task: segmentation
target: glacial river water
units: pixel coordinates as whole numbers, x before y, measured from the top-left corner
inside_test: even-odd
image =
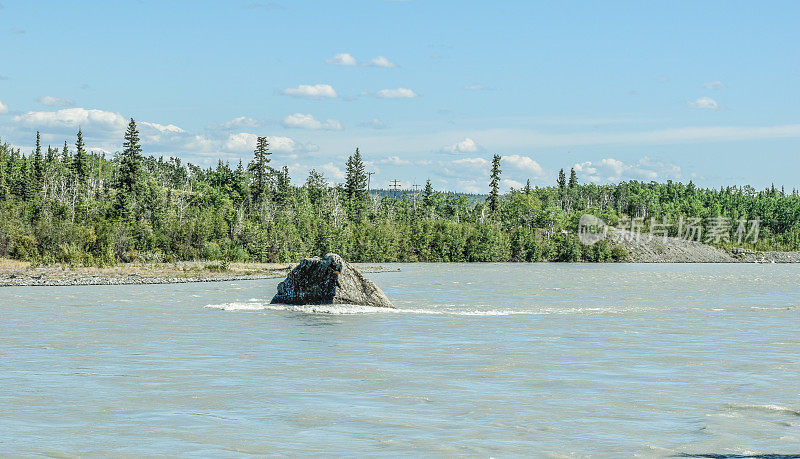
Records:
[[[399,308],[396,312],[345,306],[309,308],[274,307],[268,304],[279,280],[144,286],[0,288],[0,455],[233,457],[245,455],[464,455],[484,457],[535,456],[651,456],[800,453],[800,265],[472,264],[396,264],[402,271],[370,274]]]

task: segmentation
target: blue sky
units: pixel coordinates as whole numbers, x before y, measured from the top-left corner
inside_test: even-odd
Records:
[[[81,127],[92,150],[119,151],[126,119],[133,116],[141,126],[145,153],[180,157],[207,167],[223,160],[251,159],[256,135],[270,136],[275,165],[288,165],[295,181],[302,181],[311,167],[321,170],[331,182],[341,181],[345,158],[359,146],[379,187],[396,178],[408,186],[431,179],[437,189],[482,192],[488,187],[488,163],[493,153],[503,155],[504,187],[519,187],[528,179],[539,185],[553,184],[559,168],[576,167],[581,181],[602,183],[627,179],[692,181],[704,186],[743,184],[798,186],[800,143],[800,2],[676,1],[664,2],[392,1],[369,0],[341,2],[313,1],[22,1],[0,0],[0,139],[30,152],[37,128],[47,144],[60,145]]]

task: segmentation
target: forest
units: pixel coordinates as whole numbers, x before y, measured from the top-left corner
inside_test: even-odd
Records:
[[[272,164],[267,137],[259,137],[250,162],[231,165],[220,160],[216,167],[204,168],[173,158],[143,156],[137,125],[132,118],[122,140],[122,150],[111,157],[87,151],[80,129],[74,141],[55,148],[42,146],[37,131],[35,150],[24,153],[6,144],[0,145],[0,256],[44,264],[102,266],[125,262],[168,262],[187,260],[294,262],[303,257],[335,252],[354,262],[624,261],[627,255],[623,249],[603,241],[586,247],[577,238],[578,221],[583,214],[595,215],[612,225],[638,224],[646,231],[657,223],[674,237],[685,219],[707,222],[721,217],[734,223],[710,243],[720,246],[789,251],[800,250],[800,198],[796,190],[732,186],[716,189],[697,188],[693,183],[629,181],[606,185],[581,183],[573,170],[568,175],[562,169],[551,186],[531,186],[501,194],[499,188],[503,157],[494,154],[491,170],[486,171],[487,195],[478,198],[434,189],[429,179],[420,192],[368,191],[364,165],[358,148],[347,160],[345,183],[332,184],[319,172],[311,169],[304,183],[291,183],[287,167]],[[758,240],[736,240],[736,221],[760,221]]]

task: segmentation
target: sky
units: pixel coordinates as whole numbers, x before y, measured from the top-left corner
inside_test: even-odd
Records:
[[[269,1],[0,1],[0,140],[30,153],[38,129],[45,145],[73,145],[80,126],[90,150],[118,153],[128,118],[136,118],[146,155],[175,156],[205,167],[251,160],[257,135],[269,137],[274,166],[288,166],[293,180],[301,183],[313,167],[333,183],[342,182],[345,160],[358,146],[372,175],[372,187],[385,187],[395,178],[407,188],[430,179],[436,189],[486,193],[491,155],[502,155],[503,189],[520,188],[529,179],[534,186],[554,185],[559,168],[575,168],[581,183],[608,183],[622,180],[689,181],[708,187],[739,185],[800,187],[800,27],[800,2],[792,1],[448,1],[427,0]]]

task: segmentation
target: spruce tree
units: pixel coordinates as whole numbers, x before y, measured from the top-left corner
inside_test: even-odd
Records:
[[[423,199],[422,199],[424,207],[433,207],[433,198],[434,190],[431,183],[430,179],[427,179],[423,192]]]
[[[44,166],[41,147],[40,138],[40,134],[38,130],[36,133],[36,142],[33,161],[33,181],[34,179],[33,187],[35,191],[39,186],[42,182],[44,175]]]
[[[131,200],[137,195],[140,187],[141,164],[142,160],[141,153],[142,150],[139,141],[139,134],[134,119],[131,118],[124,137],[123,148],[120,158],[119,174],[117,184],[117,195],[116,208],[124,217],[130,209]]]
[[[76,148],[76,153],[73,159],[72,169],[79,184],[84,184],[88,178],[89,168],[88,160],[82,135],[82,131],[80,127],[77,133]]]
[[[254,203],[259,203],[265,198],[268,185],[268,180],[271,169],[269,165],[271,152],[269,150],[269,145],[266,137],[257,137],[257,144],[254,153],[254,160],[247,166],[252,175],[252,195]]]
[[[496,213],[499,206],[499,188],[501,172],[500,166],[501,156],[496,154],[493,157],[490,178],[490,191],[488,201],[489,208],[492,214]]]
[[[311,201],[312,205],[318,205],[320,202],[327,185],[323,174],[313,169],[311,169],[305,183],[310,201]]]
[[[531,190],[531,188],[530,179],[527,179],[526,184],[524,188],[524,192],[527,194],[530,194]]]
[[[568,185],[569,188],[573,188],[578,185],[578,181],[576,173],[574,169],[575,168],[571,168],[570,176],[569,180]]]
[[[564,190],[566,186],[566,177],[563,168],[559,171],[557,182],[558,187],[560,190]]]
[[[61,160],[63,164],[68,165],[69,165],[70,161],[69,162],[70,158],[67,141],[65,140],[61,155]]]
[[[346,169],[345,194],[347,199],[348,207],[351,212],[351,217],[355,219],[360,218],[367,196],[366,190],[367,182],[367,177],[361,155],[357,147],[355,153],[347,158]]]

